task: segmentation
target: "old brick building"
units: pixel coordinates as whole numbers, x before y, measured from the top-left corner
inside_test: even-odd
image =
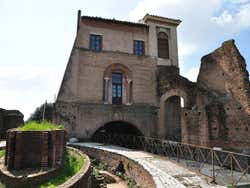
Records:
[[[180,141],[202,145],[213,146],[233,147],[236,143],[240,146],[248,146],[247,142],[242,143],[242,137],[250,135],[248,131],[250,106],[249,99],[249,81],[244,60],[238,51],[233,41],[224,42],[220,49],[202,58],[201,68],[197,83],[191,82],[179,74],[177,39],[177,27],[182,21],[147,14],[139,23],[135,23],[95,17],[82,16],[79,10],[77,26],[77,34],[55,105],[54,121],[65,125],[68,132],[68,136],[88,140],[99,134],[115,133],[140,135]],[[183,105],[180,104],[183,98]]]

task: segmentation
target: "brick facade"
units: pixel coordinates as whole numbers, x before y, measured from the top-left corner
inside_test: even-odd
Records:
[[[78,27],[77,34],[55,105],[54,118],[55,123],[64,124],[70,136],[85,140],[91,139],[94,133],[106,124],[111,122],[120,121],[132,124],[145,136],[156,137],[163,139],[171,139],[188,143],[210,146],[226,147],[231,148],[250,147],[249,143],[241,143],[242,138],[249,136],[249,80],[245,63],[233,41],[227,41],[216,51],[202,58],[201,69],[196,83],[190,81],[179,74],[176,28],[181,21],[156,16],[146,15],[141,24],[83,16],[78,18]],[[118,72],[122,74],[122,105],[112,105],[112,72]],[[158,32],[164,32],[171,37],[169,41],[169,48],[170,58],[166,59],[157,57],[157,36]],[[90,41],[89,36],[93,34],[102,35],[102,50],[98,52],[89,50]],[[142,57],[133,54],[133,40],[143,40],[145,44],[145,53]],[[183,98],[183,107],[179,106]]]

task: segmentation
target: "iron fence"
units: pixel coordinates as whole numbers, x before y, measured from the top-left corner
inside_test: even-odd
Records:
[[[169,158],[185,165],[193,170],[195,170],[204,175],[210,178],[213,183],[235,187],[241,184],[250,184],[250,155],[221,150],[200,146],[178,142],[147,137],[129,135],[107,134],[101,134],[103,135],[98,135],[92,140],[100,143],[118,145],[123,147],[141,150],[149,152],[155,154],[168,157]]]

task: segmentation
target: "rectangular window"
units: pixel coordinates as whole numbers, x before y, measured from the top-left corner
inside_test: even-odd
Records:
[[[122,104],[122,74],[120,73],[112,73],[112,104]]]
[[[90,50],[99,52],[100,51],[102,50],[102,36],[100,35],[91,34],[90,37]]]
[[[134,54],[139,56],[143,56],[144,54],[144,41],[134,40]]]

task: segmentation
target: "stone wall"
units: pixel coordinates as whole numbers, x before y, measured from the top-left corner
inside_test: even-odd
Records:
[[[19,170],[17,169],[48,167],[56,167],[62,165],[63,161],[63,154],[65,150],[66,145],[66,141],[65,137],[67,132],[63,130],[43,131],[19,131],[15,129],[12,129],[7,132],[7,137],[5,161],[6,166],[10,169],[14,169]]]
[[[54,118],[55,123],[64,125],[68,133],[68,137],[75,137],[86,140],[90,139],[96,131],[107,123],[115,121],[121,121],[129,123],[135,126],[145,136],[150,136],[155,137],[157,134],[157,127],[152,125],[157,125],[157,108],[153,106],[147,105],[137,105],[135,104],[127,106],[128,105],[112,105],[94,104],[57,102],[55,105],[55,109]]]
[[[137,184],[144,188],[156,188],[153,178],[148,171],[141,166],[141,165],[134,161],[124,156],[110,152],[98,149],[81,146],[77,148],[81,150],[89,156],[94,158],[104,163],[108,164],[109,170],[111,171],[118,167],[118,166],[121,161],[124,166],[127,175],[135,180]]]
[[[24,117],[23,115],[20,111],[16,110],[9,110],[1,109],[0,107],[0,139],[4,139],[6,136],[6,131],[9,129],[15,128],[24,124],[23,117]]]

